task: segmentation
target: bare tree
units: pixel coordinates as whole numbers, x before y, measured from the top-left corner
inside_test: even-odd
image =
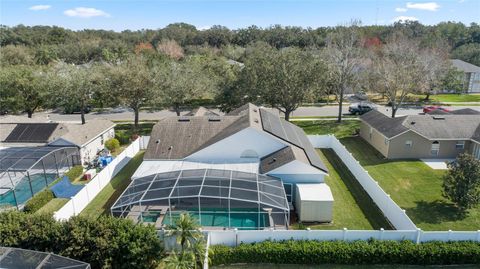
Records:
[[[337,121],[341,123],[342,117],[342,112],[343,98],[346,90],[355,88],[357,80],[357,71],[359,70],[361,62],[361,57],[360,40],[358,28],[360,22],[353,20],[349,26],[342,27],[338,27],[338,30],[328,35],[327,40],[327,45],[324,51],[324,57],[328,65],[329,76],[333,90],[337,96],[339,104],[338,117]]]
[[[376,55],[372,57],[372,63],[370,67],[370,73],[371,77],[369,81],[373,84],[371,88],[383,94],[387,97],[392,109],[391,117],[394,118],[398,109],[403,103],[408,94],[413,93],[426,86],[427,80],[425,72],[426,68],[421,56],[422,52],[417,42],[409,40],[402,36],[396,36],[387,43]]]
[[[178,60],[182,59],[184,56],[184,52],[182,47],[174,40],[164,39],[157,45],[157,49],[159,52],[164,54],[173,59]]]
[[[421,62],[424,70],[424,74],[423,87],[419,90],[426,95],[424,100],[428,101],[430,96],[433,91],[441,86],[442,82],[441,78],[445,77],[449,70],[450,64],[448,61],[448,52],[442,50],[438,48],[429,48],[419,52]]]

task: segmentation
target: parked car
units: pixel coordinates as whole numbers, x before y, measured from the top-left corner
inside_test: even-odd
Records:
[[[349,106],[349,112],[353,115],[361,115],[370,111],[376,109],[373,103],[354,103]]]
[[[70,114],[79,113],[81,112],[81,108],[77,106],[67,106],[69,107],[65,107],[63,112],[66,114]],[[91,112],[92,108],[91,106],[86,106],[84,109],[84,113],[88,113]]]
[[[355,93],[354,96],[356,98],[360,100],[368,100],[368,95],[363,91],[359,91]]]
[[[438,110],[445,112],[451,112],[451,110],[438,106],[428,106],[423,108],[423,113],[429,113],[433,111]]]

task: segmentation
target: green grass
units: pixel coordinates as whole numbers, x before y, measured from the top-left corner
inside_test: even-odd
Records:
[[[113,204],[118,198],[128,185],[131,181],[131,177],[139,166],[143,160],[144,151],[142,151],[132,158],[126,166],[116,175],[81,213],[81,215],[90,217],[97,218],[101,215],[110,214],[110,208]]]
[[[139,123],[139,126],[137,131],[135,132],[134,129],[134,124],[132,123],[120,123],[115,126],[115,132],[117,133],[121,133],[130,136],[134,134],[135,133],[143,136],[144,135],[150,135],[150,134],[152,130],[153,126],[156,122],[145,122],[143,123]]]
[[[330,134],[334,134],[338,138],[349,137],[356,133],[356,130],[360,128],[360,122],[356,120],[346,120],[341,123],[337,123],[336,121],[328,120],[318,120],[314,121],[298,121],[293,123],[304,129],[305,132],[310,135],[318,134],[321,135]]]
[[[69,199],[63,198],[55,198],[51,200],[37,211],[36,213],[52,213],[59,210],[62,207],[69,201]]]
[[[328,149],[317,150],[319,154],[329,171],[329,175],[324,179],[331,189],[334,198],[333,211],[333,224],[309,225],[307,226],[297,225],[293,228],[300,228],[309,227],[312,229],[340,229],[347,228],[351,230],[367,230],[383,228],[388,229],[392,228],[380,211],[375,205],[368,195],[363,189],[338,157],[333,150]]]
[[[430,96],[430,100],[431,99],[438,102],[480,102],[480,94],[441,94],[437,95],[434,95]]]
[[[429,167],[420,160],[387,160],[377,151],[360,137],[349,137],[341,139],[341,141],[361,164],[370,174],[401,208],[405,209],[407,214],[417,226],[425,230],[478,230],[480,227],[480,206],[476,208],[469,210],[467,214],[463,214],[450,202],[446,199],[442,197],[442,178],[445,172],[442,170],[434,170]]]

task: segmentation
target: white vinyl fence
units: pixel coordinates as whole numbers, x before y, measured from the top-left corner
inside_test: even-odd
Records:
[[[398,230],[415,230],[418,228],[407,215],[403,209],[399,207],[379,185],[359,163],[338,139],[333,135],[310,135],[308,137],[315,148],[332,148],[335,152],[352,173],[363,188],[369,195],[392,225]]]
[[[214,231],[209,231],[209,241],[210,245],[217,245],[236,246],[241,243],[254,243],[269,240],[274,241],[291,240],[307,240],[330,241],[338,240],[343,241],[368,240],[370,239],[399,241],[408,240],[418,243],[432,241],[476,241],[480,242],[480,231],[464,231],[426,232],[419,229],[415,230],[349,230],[345,229],[343,230],[263,230],[241,231],[234,230]]]
[[[85,186],[85,187],[74,196],[59,210],[54,213],[55,220],[66,220],[73,216],[78,215],[96,196],[127,163],[142,149],[145,149],[150,137],[146,136],[144,137],[139,137],[134,141],[120,154],[100,172],[89,182]]]

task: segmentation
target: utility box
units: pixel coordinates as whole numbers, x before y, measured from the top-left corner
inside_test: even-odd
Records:
[[[296,191],[295,206],[299,221],[304,222],[332,222],[333,204],[334,200],[330,189],[328,185],[324,183],[317,184],[296,184]]]

